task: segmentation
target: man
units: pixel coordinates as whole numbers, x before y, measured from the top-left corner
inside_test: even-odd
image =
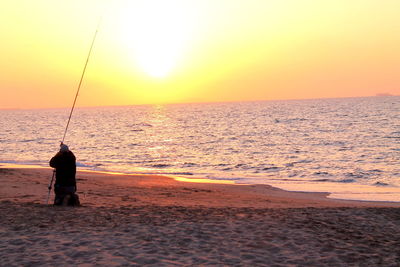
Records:
[[[67,205],[76,206],[80,204],[78,196],[75,194],[77,189],[76,184],[76,159],[73,153],[69,149],[67,145],[61,143],[60,147],[60,151],[50,160],[50,166],[56,169],[56,179],[54,187],[55,196],[54,205],[61,205],[65,206]]]

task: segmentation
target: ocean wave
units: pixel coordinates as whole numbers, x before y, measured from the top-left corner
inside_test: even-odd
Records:
[[[338,180],[337,182],[342,183],[354,183],[357,181],[354,179],[340,179],[342,180]]]
[[[98,165],[100,164],[91,165],[80,162],[76,162],[76,166],[78,167],[85,168],[93,168],[97,166],[99,166],[102,164]]]
[[[248,164],[241,163],[240,164],[236,164],[234,167],[234,168],[239,169],[248,170],[246,169],[250,169],[253,167],[246,165]]]
[[[373,185],[377,186],[381,186],[386,187],[384,186],[389,186],[390,184],[378,181],[373,184]]]
[[[323,171],[317,171],[319,172],[315,172],[312,174],[319,176],[332,176],[329,172]]]
[[[173,172],[171,173],[167,173],[165,174],[174,175],[188,175],[190,176],[195,175],[193,173],[189,172]]]
[[[277,172],[283,169],[280,167],[274,166],[270,166],[272,167],[266,167],[261,169],[262,171],[273,172]]]
[[[159,169],[164,168],[172,167],[172,165],[170,164],[154,164],[149,166],[155,168],[161,168]]]
[[[141,123],[134,123],[129,126],[132,128],[134,128],[139,126],[140,127],[153,127],[153,125],[149,123],[143,122],[139,122]]]
[[[136,143],[132,143],[127,146],[132,147],[141,146],[141,144]]]
[[[325,178],[326,179],[315,179],[311,181],[320,182],[334,182],[334,180]]]
[[[198,164],[190,162],[186,162],[182,164],[182,167],[185,168],[189,168],[193,167],[198,166]]]
[[[357,173],[349,172],[345,174],[346,177],[359,178],[365,178],[369,176],[367,173]]]
[[[309,181],[317,182],[321,182],[326,183],[324,182],[331,183],[354,183],[357,181],[354,179],[341,179],[337,180],[337,179],[324,178],[322,179],[313,179]]]

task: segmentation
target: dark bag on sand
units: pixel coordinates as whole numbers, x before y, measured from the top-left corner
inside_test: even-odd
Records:
[[[56,196],[54,203],[54,205],[61,206],[80,206],[80,202],[79,197],[76,193],[71,193],[61,196],[60,195]]]
[[[55,191],[55,196],[54,205],[61,206],[80,206],[79,196],[76,193],[76,186],[64,186],[58,185],[56,184],[54,189]]]
[[[80,206],[80,202],[79,197],[76,193],[72,194],[71,194],[67,204],[69,206]]]

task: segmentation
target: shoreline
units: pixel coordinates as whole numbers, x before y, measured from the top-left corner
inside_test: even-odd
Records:
[[[297,207],[349,207],[362,206],[375,207],[379,206],[388,207],[400,207],[400,202],[390,201],[378,201],[331,198],[329,192],[323,191],[303,191],[298,188],[295,190],[285,190],[273,185],[257,184],[237,184],[230,181],[217,181],[208,179],[186,178],[177,176],[165,175],[133,174],[116,173],[85,170],[77,170],[78,194],[82,194],[85,199],[94,190],[99,189],[99,185],[109,188],[117,187],[121,189],[124,187],[131,188],[145,190],[149,195],[145,202],[151,202],[154,204],[159,204],[154,200],[166,201],[171,204],[171,199],[176,202],[186,201],[190,205],[204,205],[209,206],[212,201],[215,206],[245,206],[269,208],[270,207],[284,207],[288,208]],[[36,175],[39,178],[24,181],[24,183],[35,187],[35,192],[46,191],[47,187],[52,175],[52,168],[48,167],[8,164],[0,164],[0,173],[4,172],[9,175],[12,179],[22,179],[26,176]],[[182,199],[181,195],[170,192],[172,189],[197,192],[214,192],[210,194],[201,195],[201,199]],[[20,187],[13,185],[13,181],[9,181],[11,188],[15,188],[9,195],[16,194]],[[23,190],[19,195],[30,196],[31,201],[35,195]],[[121,198],[130,198],[131,196],[125,192],[121,191]],[[165,197],[160,197],[158,190],[165,191]],[[9,188],[0,191],[4,194]],[[114,205],[122,204],[118,200]],[[38,203],[36,194],[36,200],[32,203]],[[40,190],[38,185],[42,185]],[[157,190],[151,190],[153,188],[157,188]],[[211,199],[207,201],[207,196]],[[261,199],[260,203],[256,202]]]
[[[306,183],[294,181],[270,181],[264,184],[254,184],[238,183],[232,180],[214,179],[191,176],[156,173],[129,173],[106,171],[89,170],[80,168],[78,166],[77,173],[95,173],[108,175],[131,176],[156,176],[167,177],[179,182],[215,184],[246,185],[251,186],[271,186],[288,192],[309,193],[319,193],[326,194],[326,198],[336,200],[353,201],[391,203],[400,203],[400,188],[393,186],[380,186],[357,184],[352,184],[329,182],[308,182]],[[0,163],[0,168],[33,169],[52,169],[52,168],[39,165],[7,163]]]

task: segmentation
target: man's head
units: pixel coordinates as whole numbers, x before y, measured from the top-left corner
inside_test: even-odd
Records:
[[[60,146],[60,152],[68,152],[69,150],[68,146],[62,143]]]

